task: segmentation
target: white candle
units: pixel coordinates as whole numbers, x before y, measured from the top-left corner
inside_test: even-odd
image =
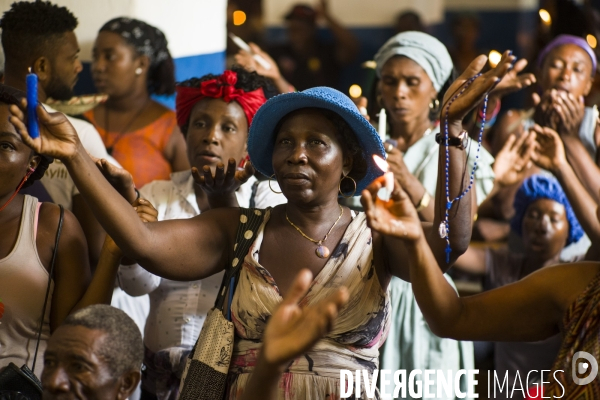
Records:
[[[380,136],[382,142],[385,142],[386,138],[387,122],[387,117],[386,112],[384,108],[383,107],[380,111],[379,115],[378,128],[378,132]]]
[[[377,195],[381,200],[386,202],[390,200],[392,193],[394,189],[394,177],[393,173],[389,169],[389,164],[382,158],[377,155],[372,155],[375,162],[382,171],[385,171],[384,175],[385,183],[383,187],[379,189]]]

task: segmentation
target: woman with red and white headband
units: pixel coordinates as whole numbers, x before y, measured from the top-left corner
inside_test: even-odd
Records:
[[[154,181],[140,188],[140,202],[150,202],[158,211],[158,220],[184,219],[194,217],[212,208],[227,206],[235,206],[264,208],[286,202],[285,196],[272,192],[267,181],[259,182],[252,174],[252,169],[239,168],[246,164],[248,131],[255,113],[266,100],[263,90],[267,80],[256,74],[235,66],[220,75],[207,75],[178,83],[176,106],[177,122],[186,140],[188,160],[193,169],[171,173],[171,179]],[[146,367],[142,377],[142,399],[176,399],[185,361],[197,339],[207,313],[212,308],[223,276],[222,272],[198,281],[182,282],[162,278],[147,271],[137,264],[120,266],[119,282],[125,292],[133,296],[150,295],[150,310],[144,333],[145,355],[144,363]],[[118,181],[128,199],[133,200],[137,197],[130,173],[102,162],[103,171],[110,179]],[[272,190],[280,191],[276,183],[271,183]],[[224,198],[223,193],[236,195]],[[197,180],[201,185],[194,184],[194,174]],[[233,173],[237,174],[238,182],[233,177]]]

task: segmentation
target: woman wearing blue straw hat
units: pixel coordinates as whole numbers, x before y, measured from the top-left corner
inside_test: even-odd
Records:
[[[331,88],[314,88],[301,92],[275,96],[259,109],[250,128],[248,150],[252,162],[259,171],[277,181],[289,203],[259,212],[265,220],[258,230],[245,232],[244,237],[254,242],[242,262],[242,268],[230,309],[236,332],[227,398],[238,399],[256,363],[266,322],[299,271],[307,267],[315,277],[307,294],[300,303],[310,304],[326,297],[341,285],[348,288],[350,302],[341,310],[334,329],[310,351],[289,365],[275,390],[278,398],[339,398],[341,369],[377,370],[378,366],[378,349],[385,339],[388,327],[389,301],[386,289],[392,275],[409,281],[407,260],[411,252],[411,243],[367,228],[373,218],[403,216],[403,203],[396,189],[390,201],[377,201],[370,214],[355,214],[338,204],[338,196],[369,195],[364,189],[375,179],[378,186],[385,180],[372,155],[386,156],[377,133],[346,96]],[[245,219],[237,208],[214,209],[190,219],[165,221],[149,224],[142,223],[130,206],[106,181],[81,146],[73,129],[61,114],[48,114],[38,107],[41,128],[40,139],[31,139],[23,122],[23,112],[17,107],[11,107],[11,121],[22,134],[23,140],[37,151],[59,158],[64,162],[82,194],[103,226],[128,257],[136,260],[152,273],[174,280],[198,280],[221,271],[229,264],[228,257],[235,244],[238,227]],[[476,78],[487,61],[485,56],[478,57],[449,89],[444,117],[448,136],[444,151],[440,152],[439,174],[446,198],[438,196],[434,226],[426,226],[428,242],[441,266],[446,270],[468,245],[471,227],[470,196],[461,196],[472,183],[464,169],[466,154],[459,138],[463,119],[506,74],[514,57],[506,53],[497,67]],[[412,234],[413,226],[396,219],[395,232]]]

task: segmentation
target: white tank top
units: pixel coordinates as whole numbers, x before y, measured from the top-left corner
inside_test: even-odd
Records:
[[[7,257],[0,260],[0,370],[12,362],[20,368],[24,363],[31,369],[35,350],[43,305],[49,277],[49,273],[40,260],[38,255],[35,237],[37,218],[37,209],[38,199],[25,195],[20,227],[16,243],[14,247]],[[47,306],[34,373],[40,378],[43,367],[43,356],[50,333],[49,320],[54,283],[52,282]]]

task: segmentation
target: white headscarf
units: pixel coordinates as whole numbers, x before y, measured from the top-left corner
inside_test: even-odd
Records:
[[[409,58],[418,64],[424,70],[431,80],[436,91],[439,92],[450,76],[453,68],[452,60],[445,46],[438,40],[432,36],[422,32],[412,31],[397,34],[388,40],[379,50],[375,56],[375,60],[377,64],[376,71],[378,76],[381,77],[381,69],[388,60],[394,56],[399,55]]]

